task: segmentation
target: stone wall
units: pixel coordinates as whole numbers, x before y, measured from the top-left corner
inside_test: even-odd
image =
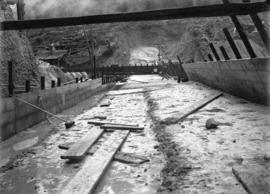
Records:
[[[270,98],[270,58],[258,58],[256,59],[249,59],[235,60],[223,61],[199,63],[193,63],[183,64],[184,69],[188,75],[189,79],[195,81],[203,83],[209,86],[226,92],[231,94],[248,100],[262,104],[270,104],[269,100]]]
[[[18,97],[39,107],[44,106],[44,109],[55,114],[59,113],[87,99],[93,95],[99,92],[109,90],[114,84],[101,85],[101,79],[93,80],[81,83],[68,85],[56,88],[45,90],[40,90],[29,93],[20,94]],[[28,128],[46,119],[46,114],[24,103],[19,101],[14,97],[11,98],[2,98],[0,105],[0,141],[8,138],[19,132]],[[41,105],[39,101],[40,97],[43,100]]]

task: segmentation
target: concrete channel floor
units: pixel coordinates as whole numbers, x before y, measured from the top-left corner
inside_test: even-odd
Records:
[[[12,150],[22,151],[15,157],[17,151],[13,154],[8,163],[1,168],[0,181],[0,194],[58,193],[79,170],[83,164],[67,163],[59,158],[65,151],[58,148],[59,143],[76,142],[95,126],[87,124],[87,119],[93,116],[99,115],[108,117],[108,121],[126,123],[135,123],[145,127],[144,133],[131,133],[120,151],[146,156],[151,161],[140,165],[128,165],[117,162],[113,162],[98,186],[95,193],[108,194],[122,194],[136,193],[140,194],[167,193],[246,193],[241,184],[237,181],[232,172],[232,167],[236,165],[258,164],[270,170],[270,160],[264,160],[268,157],[270,144],[269,118],[270,112],[267,107],[251,103],[244,100],[226,94],[190,116],[183,121],[176,124],[170,123],[160,124],[160,121],[173,117],[186,111],[191,105],[217,91],[198,83],[192,82],[178,84],[175,80],[162,80],[158,75],[143,75],[139,76],[131,76],[127,83],[123,84],[121,89],[108,92],[103,101],[111,100],[110,107],[101,107],[97,106],[90,108],[89,104],[93,104],[95,100],[90,100],[64,114],[75,115],[76,126],[68,130],[64,129],[62,122],[57,124],[46,138],[35,139],[35,135],[23,135],[19,138],[14,138],[7,146],[0,145],[1,153],[1,160],[4,161],[3,149],[9,153],[8,147],[12,146]],[[205,123],[208,118],[213,118],[223,123],[215,130],[206,130]],[[25,134],[31,133],[52,127],[45,122],[26,131]],[[111,135],[106,133],[95,145],[97,149]],[[83,113],[79,114],[79,110],[85,109]]]

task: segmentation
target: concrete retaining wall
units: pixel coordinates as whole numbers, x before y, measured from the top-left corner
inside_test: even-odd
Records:
[[[45,109],[55,114],[59,113],[83,101],[90,97],[96,93],[109,89],[114,84],[102,85],[101,83],[101,79],[97,79],[82,83],[74,84],[47,90],[41,90],[29,93],[21,94],[17,96],[24,100],[40,107],[39,96],[41,97]],[[20,102],[14,98],[5,98],[1,100],[1,116],[0,123],[1,129],[0,134],[1,140],[4,140],[23,130],[24,130],[44,120],[45,120],[46,115],[40,111],[24,103]]]
[[[188,75],[189,79],[195,81],[203,83],[209,86],[226,92],[236,96],[241,97],[250,101],[262,104],[269,104],[270,90],[270,58],[258,58],[256,59],[252,59],[234,60],[226,61],[210,62],[183,64],[184,69]]]

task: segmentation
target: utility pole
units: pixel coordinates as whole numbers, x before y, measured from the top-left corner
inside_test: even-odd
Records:
[[[158,48],[158,52],[159,50],[158,55],[158,62],[161,63],[162,56],[161,53],[161,44],[157,44]]]
[[[24,7],[25,5],[24,0],[17,0],[17,5],[16,3],[17,11],[17,19],[20,20],[24,20],[25,10],[24,12]]]
[[[92,70],[94,70],[94,79],[95,77],[95,59],[94,52],[93,43],[93,39],[91,42],[91,46],[89,43],[89,38],[87,32],[86,34],[85,26],[83,26],[83,30],[85,39],[87,43],[87,51],[88,49],[89,57],[90,61]]]

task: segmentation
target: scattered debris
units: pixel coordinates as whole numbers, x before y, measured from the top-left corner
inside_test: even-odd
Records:
[[[175,124],[179,122],[190,115],[199,110],[205,106],[218,98],[223,95],[223,93],[219,92],[204,99],[193,105],[187,109],[186,113],[182,113],[179,117],[179,115],[176,115],[172,117],[166,119],[160,122],[160,124],[167,124],[165,125],[171,124]]]
[[[100,107],[108,107],[112,104],[111,103],[110,101],[106,102],[105,102],[101,104],[100,103]]]
[[[110,165],[113,158],[116,153],[120,148],[125,141],[128,136],[130,132],[128,131],[120,131],[113,133],[110,137],[105,143],[101,145],[98,152],[92,157],[87,158],[80,170],[69,182],[63,189],[60,193],[63,194],[81,194],[92,193],[96,187],[96,186],[102,177],[108,166]]]
[[[140,131],[144,130],[144,127],[133,126],[119,125],[114,125],[106,124],[101,126],[102,129],[106,129],[107,131],[107,129],[122,130],[138,131]]]
[[[147,157],[141,156],[131,153],[116,152],[118,153],[114,156],[114,160],[120,162],[130,164],[142,164],[146,162],[149,162],[150,161]]]
[[[88,121],[88,124],[97,125],[97,126],[106,125],[112,125],[123,126],[134,127],[138,127],[138,124],[132,124],[130,125],[126,124],[114,123],[108,122],[94,121]]]
[[[212,118],[208,119],[206,122],[206,126],[205,124],[206,128],[207,129],[217,129],[217,128],[220,123]]]
[[[91,146],[93,146],[96,141],[100,138],[104,131],[105,130],[97,129],[99,128],[95,128],[91,130],[90,130],[86,136],[85,136],[79,141],[72,145],[70,149],[65,154],[61,156],[61,159],[80,160],[86,155]]]

